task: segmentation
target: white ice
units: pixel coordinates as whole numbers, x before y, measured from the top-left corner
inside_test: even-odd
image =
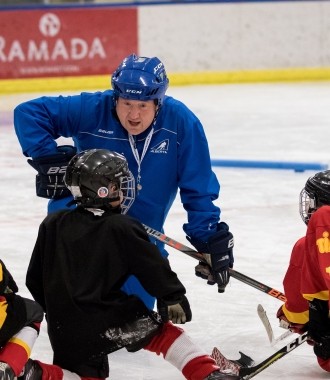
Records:
[[[329,162],[330,86],[328,82],[253,84],[176,87],[170,88],[169,93],[186,103],[198,116],[204,125],[208,139],[212,158],[273,161]],[[222,219],[228,223],[235,237],[235,269],[263,283],[282,291],[282,282],[293,244],[306,231],[298,211],[298,195],[308,177],[316,171],[295,172],[291,170],[233,168],[214,167],[221,184],[221,196],[215,203],[222,208]],[[271,347],[256,312],[258,302],[264,306],[273,326],[275,336],[282,334],[284,329],[279,328],[275,314],[282,302],[233,278],[224,294],[218,294],[216,287],[209,286],[194,275],[195,261],[182,253],[170,248],[170,262],[186,287],[193,313],[193,321],[183,326],[191,338],[209,353],[215,345],[230,358],[239,358],[239,350],[253,357],[256,362],[262,361],[296,336]],[[25,286],[25,274],[37,233],[38,227],[46,212],[46,200],[35,197],[34,179],[35,173],[23,156],[13,129],[12,118],[13,108],[20,102],[42,94],[21,94],[0,96],[0,146],[1,151],[0,214],[1,256],[17,281],[22,296],[30,296]],[[109,356],[111,370],[109,379],[144,380],[178,380],[184,377],[161,357],[143,351],[133,354],[122,350]],[[319,368],[310,346],[305,343],[263,371],[256,378],[268,380],[273,379],[327,379],[330,375]],[[177,198],[165,225],[167,235],[189,246],[181,227],[186,221],[185,211]],[[44,322],[40,336],[31,356],[47,362],[53,360]]]

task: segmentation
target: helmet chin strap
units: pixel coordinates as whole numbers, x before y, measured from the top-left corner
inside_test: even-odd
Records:
[[[118,211],[119,214],[120,212],[120,204],[113,206],[109,203],[106,207],[104,205],[103,208],[93,207],[87,207],[84,209],[92,213],[96,216],[102,216],[106,210],[107,209],[119,210]]]
[[[105,211],[106,210],[94,208],[86,208],[86,210],[92,213],[96,216],[102,216]]]

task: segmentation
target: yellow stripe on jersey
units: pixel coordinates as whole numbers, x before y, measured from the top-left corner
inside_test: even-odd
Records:
[[[16,337],[12,337],[8,342],[16,344],[22,347],[26,352],[29,358],[31,354],[31,348],[27,343],[20,339]]]
[[[329,300],[329,290],[325,290],[312,294],[303,294],[303,297],[309,301],[313,301],[314,298],[319,299],[324,301]]]
[[[309,318],[309,310],[306,310],[302,312],[296,313],[298,312],[292,312],[287,309],[285,303],[282,307],[284,314],[289,321],[293,323],[300,324],[305,324],[308,322]]]
[[[0,296],[0,329],[1,329],[7,317],[7,309],[8,305],[6,300],[5,298]]]
[[[3,280],[3,269],[1,261],[0,263],[0,282],[4,281]]]

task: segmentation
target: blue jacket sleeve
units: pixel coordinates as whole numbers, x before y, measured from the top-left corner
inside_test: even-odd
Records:
[[[81,111],[81,101],[79,95],[74,96],[42,97],[22,103],[14,109],[14,123],[15,131],[22,149],[24,156],[35,158],[55,154],[57,151],[57,144],[55,140],[61,136],[66,137],[71,137],[74,129],[79,123],[79,118]]]
[[[200,121],[188,108],[182,105],[180,125],[178,129],[179,155],[178,158],[178,173],[180,193],[182,203],[188,215],[188,222],[182,226],[187,235],[195,239],[206,240],[217,231],[217,225],[220,219],[220,208],[215,205],[214,201],[219,197],[220,185],[215,174],[212,170],[209,150],[207,141],[204,130]]]

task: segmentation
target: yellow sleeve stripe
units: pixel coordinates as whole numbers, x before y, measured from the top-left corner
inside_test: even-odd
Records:
[[[0,282],[4,281],[3,280],[3,269],[1,261],[0,263]]]
[[[303,297],[309,301],[311,301],[315,298],[326,301],[329,300],[329,292],[328,290],[324,290],[313,294],[303,294]]]
[[[28,356],[29,358],[31,354],[31,349],[29,345],[27,343],[20,339],[16,337],[12,337],[8,342],[16,344],[22,347],[26,352]]]
[[[1,329],[7,317],[7,309],[8,305],[5,299],[4,301],[0,301],[0,327]],[[2,298],[1,296],[0,299]]]
[[[284,304],[282,307],[283,312],[286,317],[290,322],[300,324],[304,324],[308,322],[309,318],[309,310],[303,311],[304,312],[295,313],[288,310]]]

